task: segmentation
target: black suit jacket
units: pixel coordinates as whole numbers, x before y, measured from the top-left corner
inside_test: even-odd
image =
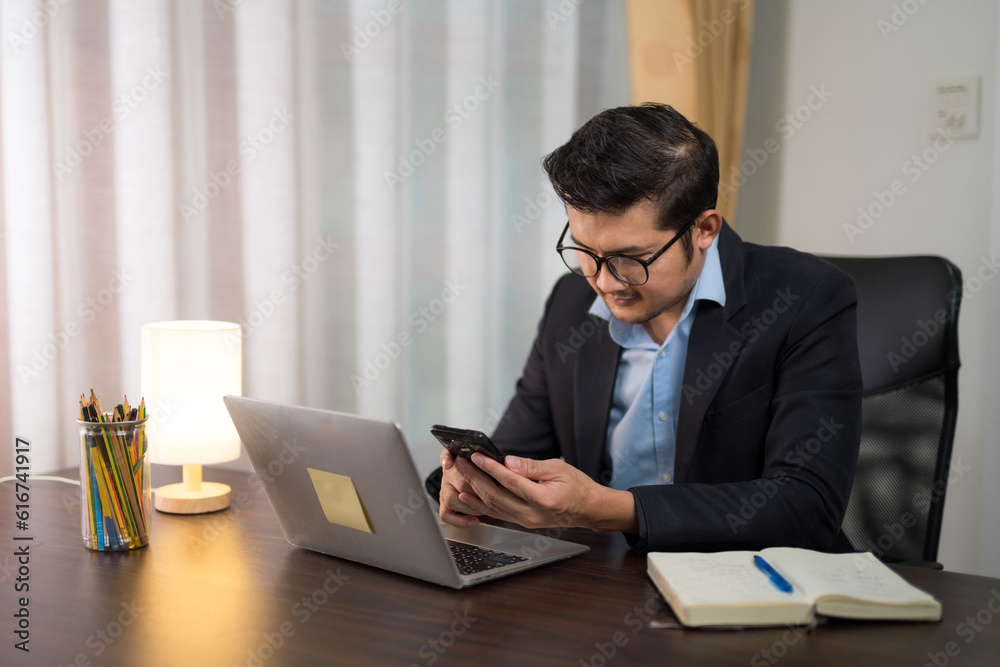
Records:
[[[851,550],[840,529],[853,479],[860,437],[862,385],[856,334],[856,292],[851,278],[825,261],[790,249],[747,244],[724,223],[718,244],[726,293],[726,306],[701,300],[689,339],[678,425],[674,483],[633,488],[640,532],[625,537],[636,550],[713,550],[787,545],[836,551]],[[561,457],[604,485],[612,478],[606,464],[607,426],[621,348],[610,337],[607,322],[587,313],[596,295],[585,279],[570,273],[558,281],[547,302],[538,333],[515,394],[493,438],[503,452],[538,459]]]

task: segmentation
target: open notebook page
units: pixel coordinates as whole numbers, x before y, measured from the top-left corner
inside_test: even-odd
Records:
[[[796,586],[801,586],[810,597],[815,598],[824,595],[837,595],[884,603],[901,603],[916,602],[932,598],[931,596],[913,587],[869,553],[830,554],[788,547],[777,547],[763,550],[761,554],[775,569]]]
[[[731,605],[745,603],[805,603],[806,599],[799,588],[792,594],[780,592],[755,565],[752,557],[757,553],[750,550],[707,554],[689,553],[653,553],[648,556],[657,566],[679,598],[687,605],[720,604]]]

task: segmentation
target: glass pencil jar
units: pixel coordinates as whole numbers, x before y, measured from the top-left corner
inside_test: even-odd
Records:
[[[103,551],[120,551],[138,548],[148,544],[151,514],[150,461],[145,428],[148,417],[130,421],[108,421],[102,422],[80,421],[81,458],[82,532],[84,544],[89,549]]]

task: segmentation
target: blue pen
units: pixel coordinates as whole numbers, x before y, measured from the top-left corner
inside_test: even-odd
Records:
[[[773,585],[780,591],[786,593],[793,593],[793,586],[785,579],[769,564],[761,556],[755,555],[754,562],[761,571],[766,574]]]

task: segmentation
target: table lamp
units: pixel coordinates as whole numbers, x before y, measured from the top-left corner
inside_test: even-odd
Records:
[[[182,514],[206,513],[226,509],[229,505],[230,486],[224,484],[202,481],[202,465],[231,461],[239,458],[241,441],[223,402],[223,395],[241,395],[241,360],[242,342],[240,325],[228,322],[195,320],[150,323],[143,326],[141,338],[141,391],[151,418],[147,431],[152,463],[183,466],[183,483],[159,486],[155,491],[154,508],[163,512]]]

